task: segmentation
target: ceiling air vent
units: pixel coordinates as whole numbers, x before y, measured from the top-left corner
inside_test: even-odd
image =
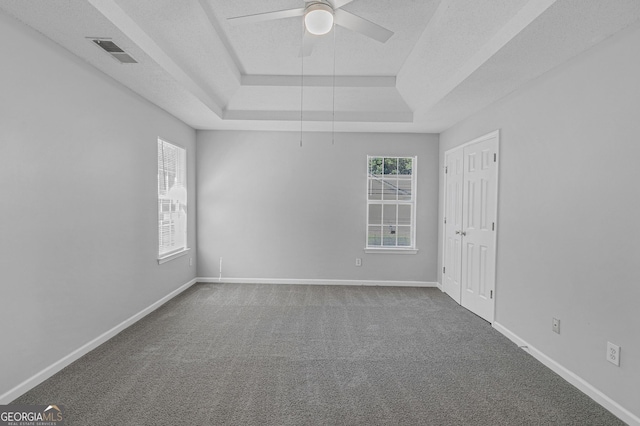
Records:
[[[107,39],[90,39],[93,43],[108,53],[117,60],[121,63],[137,63],[137,61],[118,46],[112,41]]]

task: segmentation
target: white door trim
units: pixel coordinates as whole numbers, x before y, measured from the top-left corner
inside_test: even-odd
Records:
[[[449,153],[458,149],[466,147],[466,146],[496,137],[499,143],[500,137],[500,130],[498,129],[487,134],[472,140],[456,146],[445,151],[444,155],[448,154]],[[498,144],[498,148],[499,150],[499,146]]]
[[[447,158],[447,155],[458,149],[463,149],[470,145],[494,138],[497,140],[496,149],[497,160],[496,165],[496,185],[495,208],[495,231],[493,236],[495,249],[494,264],[494,283],[493,306],[493,322],[495,322],[495,306],[497,298],[497,254],[498,252],[497,237],[499,229],[499,192],[500,146],[500,130],[498,129],[484,135],[449,149],[444,152],[443,161]],[[445,224],[441,221],[442,229],[442,239],[441,243],[442,257],[442,267],[446,264],[445,258],[446,254],[446,245]],[[444,194],[442,210],[444,215],[446,208],[446,201],[447,175],[443,166],[442,170],[444,186],[443,187]],[[443,285],[444,287],[444,273],[442,276]]]
[[[445,156],[445,171],[443,237],[442,257],[443,261],[442,267],[442,272],[443,276],[442,281],[443,291],[451,297],[459,304],[461,303],[461,292],[462,294],[461,282],[462,236],[458,235],[461,229],[463,217],[462,205],[463,201],[464,153],[464,148],[460,148],[449,151]],[[458,181],[458,185],[453,195],[451,192],[454,181]],[[452,282],[458,285],[455,289],[451,287]],[[452,240],[451,230],[455,232]],[[453,196],[457,198],[454,200],[449,198]],[[456,251],[456,243],[460,244]],[[456,258],[461,262],[455,262]],[[448,258],[453,255],[453,259]]]

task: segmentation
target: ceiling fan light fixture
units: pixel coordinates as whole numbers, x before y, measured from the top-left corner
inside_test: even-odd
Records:
[[[304,18],[306,30],[313,35],[324,35],[331,31],[334,22],[333,9],[328,5],[321,3],[316,3],[307,7]]]

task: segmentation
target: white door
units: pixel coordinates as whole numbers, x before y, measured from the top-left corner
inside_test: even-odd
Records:
[[[445,154],[445,200],[444,215],[446,222],[444,226],[443,290],[464,307],[490,322],[494,321],[496,246],[496,222],[498,183],[497,174],[498,132],[494,132],[460,147]]]
[[[462,285],[461,304],[465,307],[488,321],[493,323],[494,315],[495,265],[496,248],[495,229],[497,190],[497,136],[464,147],[463,219],[462,224]]]
[[[462,228],[463,174],[463,148],[445,154],[445,171],[446,175],[445,182],[444,234],[443,281],[443,290],[459,304],[461,303],[461,271],[462,237],[461,232]]]

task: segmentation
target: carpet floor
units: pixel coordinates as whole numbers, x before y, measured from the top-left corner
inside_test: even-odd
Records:
[[[624,423],[508,340],[484,321],[458,305],[438,289],[422,288],[227,284],[197,284],[13,402],[17,404],[64,404],[68,425],[98,426],[131,425],[606,425],[620,425]]]

